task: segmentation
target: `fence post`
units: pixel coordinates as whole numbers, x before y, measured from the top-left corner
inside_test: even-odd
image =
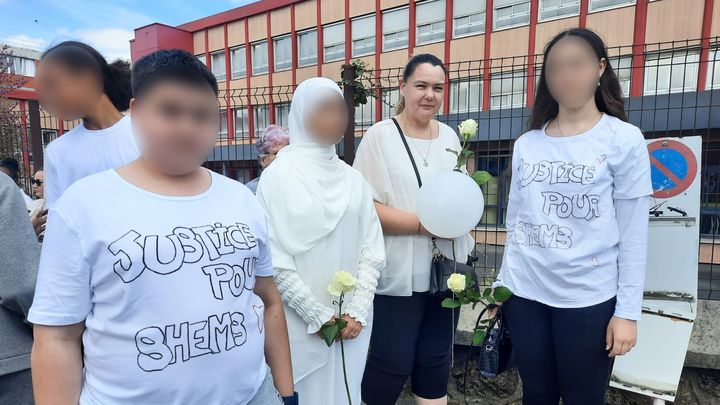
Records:
[[[344,160],[347,164],[352,165],[355,155],[355,114],[354,91],[354,87],[347,84],[349,83],[353,83],[356,78],[356,73],[354,67],[349,64],[344,64],[342,68],[343,93],[348,113],[348,121],[344,136]]]
[[[43,140],[41,128],[39,108],[39,104],[38,100],[28,100],[29,125],[31,150],[33,166],[33,171],[43,166]]]

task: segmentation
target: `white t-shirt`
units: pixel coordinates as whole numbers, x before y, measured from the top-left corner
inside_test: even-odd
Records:
[[[130,115],[121,119],[111,127],[100,130],[89,130],[83,125],[79,125],[50,143],[45,150],[44,164],[45,182],[45,196],[48,206],[52,206],[67,188],[76,181],[84,177],[109,169],[119,167],[137,159],[139,155],[138,145],[133,134]]]
[[[69,325],[85,321],[84,344],[84,378],[80,404],[245,404],[255,395],[265,376],[263,302],[253,291],[256,276],[272,277],[272,267],[265,216],[253,194],[243,184],[214,173],[209,190],[196,196],[180,197],[163,196],[143,190],[127,182],[113,169],[84,178],[73,184],[50,210],[34,300],[28,318],[32,323],[44,325]]]
[[[606,301],[617,295],[616,315],[631,318],[639,317],[645,269],[646,238],[635,239],[632,245],[624,245],[622,250],[634,260],[620,260],[625,268],[619,269],[619,247],[622,243],[616,212],[616,200],[643,199],[645,208],[640,204],[636,233],[647,234],[647,198],[652,192],[649,157],[644,137],[638,128],[609,115],[605,115],[588,132],[568,137],[551,137],[543,130],[528,131],[515,142],[512,164],[513,171],[507,218],[508,236],[499,281],[510,288],[516,295],[538,301],[554,307],[569,308],[586,307]]]
[[[359,146],[353,167],[361,172],[373,190],[373,199],[381,204],[415,213],[419,191],[418,182],[409,157],[395,125],[391,119],[386,119],[373,125],[365,134]],[[386,259],[386,266],[381,273],[378,283],[376,294],[396,296],[410,296],[414,292],[424,292],[430,289],[430,266],[432,258],[432,247],[431,238],[423,235],[385,235]],[[439,122],[439,136],[431,141],[406,137],[409,147],[417,166],[421,179],[426,179],[433,174],[442,171],[453,170],[457,161],[457,156],[447,151],[447,147],[459,152],[461,147],[458,135],[447,125]],[[461,262],[465,261],[474,248],[474,239],[469,234],[456,240],[455,247],[456,259]],[[450,241],[438,240],[438,247],[448,257],[453,257]],[[425,156],[429,166],[423,165]]]

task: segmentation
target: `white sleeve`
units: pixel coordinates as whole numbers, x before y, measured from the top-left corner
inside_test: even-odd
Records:
[[[364,214],[366,227],[365,238],[365,242],[362,249],[357,274],[357,283],[351,301],[347,307],[346,313],[354,318],[365,327],[367,316],[372,306],[380,272],[385,266],[385,248],[383,235],[381,225],[371,198],[371,191],[367,185],[368,190],[364,195],[366,202],[364,210]]]
[[[329,321],[335,314],[335,310],[325,305],[319,300],[314,295],[299,275],[296,269],[293,258],[277,243],[272,243],[273,249],[274,275],[276,284],[282,299],[304,322],[308,324],[307,333],[311,334],[319,331],[323,324]]]
[[[632,320],[639,320],[641,315],[646,266],[649,213],[650,197],[644,196],[632,199],[614,199],[616,218],[620,237],[618,259],[619,274],[618,279],[618,287],[615,316]]]
[[[517,185],[517,179],[515,175],[519,158],[518,153],[517,142],[516,140],[511,160],[511,171],[510,188],[507,201],[506,216],[505,224],[506,232],[505,248],[503,252],[503,257],[501,265],[501,270],[492,286],[494,288],[500,285],[503,285],[501,276],[507,269],[507,260],[508,245],[514,243],[514,232],[516,223],[516,219],[521,202],[520,190]]]
[[[62,193],[61,187],[58,182],[59,181],[57,169],[52,158],[53,154],[52,152],[53,148],[49,146],[46,151],[43,168],[44,176],[44,198],[48,207],[51,207],[58,199]]]
[[[620,161],[611,165],[613,174],[614,199],[633,199],[638,197],[651,195],[653,191],[651,177],[651,169],[649,155],[646,142],[641,131],[637,128],[633,127],[635,133],[627,134],[629,144],[622,146],[622,156]]]
[[[364,135],[358,147],[353,165],[353,167],[361,173],[370,186],[373,192],[373,199],[379,203],[387,205],[390,196],[393,192],[393,186],[390,177],[387,164],[384,158],[384,153],[382,143],[382,130],[378,127],[372,126]]]
[[[36,324],[57,326],[75,324],[84,321],[92,309],[90,281],[91,268],[83,251],[79,234],[61,212],[51,208],[49,214],[47,228],[42,249],[37,283],[33,303],[29,313],[28,320]]]

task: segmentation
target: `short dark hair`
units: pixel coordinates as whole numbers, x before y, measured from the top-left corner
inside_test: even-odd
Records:
[[[134,64],[132,72],[132,94],[136,99],[159,82],[166,81],[174,81],[207,88],[213,91],[216,96],[218,95],[218,86],[216,78],[210,70],[193,55],[186,51],[177,49],[160,50],[147,55]]]
[[[20,169],[18,160],[12,157],[6,157],[0,161],[0,167],[5,167],[10,171],[9,176],[16,184],[19,180],[19,169]]]
[[[93,71],[103,86],[103,90],[118,111],[124,111],[128,109],[131,96],[130,83],[130,65],[127,61],[119,60],[109,64],[103,56],[94,48],[84,43],[76,41],[64,41],[50,48],[43,53],[41,60],[50,60],[61,64],[71,71],[75,72],[86,71]]]

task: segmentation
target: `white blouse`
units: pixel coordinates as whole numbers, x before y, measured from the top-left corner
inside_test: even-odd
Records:
[[[397,129],[392,120],[388,119],[377,123],[367,130],[359,146],[353,166],[362,173],[372,188],[374,200],[379,203],[406,211],[415,212],[419,189],[415,173]],[[387,266],[381,273],[376,293],[381,295],[402,296],[410,296],[414,292],[424,292],[429,290],[430,282],[430,266],[432,258],[432,244],[430,236],[419,235],[385,235],[386,258]],[[458,135],[447,125],[439,122],[439,136],[431,140],[423,140],[405,136],[422,179],[426,179],[436,172],[455,169],[457,156],[445,149],[450,148],[459,152],[461,147]],[[456,240],[455,245],[456,260],[463,262],[474,248],[474,241],[469,234]],[[438,247],[447,257],[452,257],[451,242],[446,240],[438,240]],[[429,165],[424,165],[425,159]]]

